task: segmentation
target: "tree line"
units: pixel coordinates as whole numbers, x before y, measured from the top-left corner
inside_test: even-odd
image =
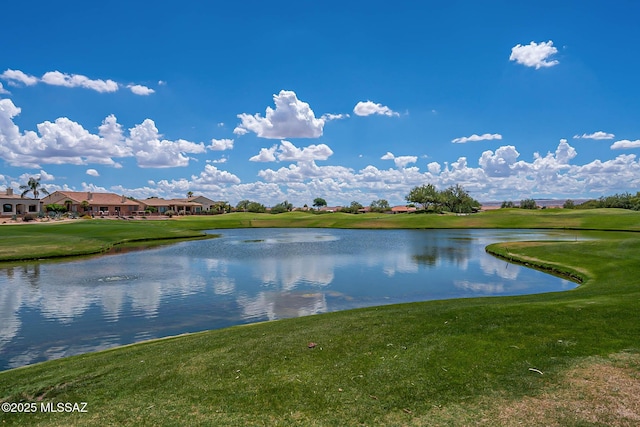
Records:
[[[598,199],[588,200],[582,203],[577,204],[571,199],[566,200],[563,204],[563,209],[586,209],[609,208],[616,208],[640,211],[640,191],[634,195],[628,192],[607,196],[603,196]],[[539,207],[534,199],[525,199],[516,204],[511,201],[504,201],[500,208],[509,208],[538,209]]]
[[[461,185],[457,184],[440,191],[432,184],[427,184],[414,187],[405,198],[408,202],[415,203],[421,206],[423,211],[463,213],[470,213],[478,211],[481,206],[480,202],[471,197],[469,194]]]
[[[634,195],[628,192],[607,196],[603,196],[598,199],[587,201],[577,205],[567,206],[567,208],[583,209],[602,208],[616,208],[640,211],[640,192],[638,192]],[[567,202],[571,202],[569,199]]]
[[[437,212],[470,213],[480,209],[481,204],[469,195],[469,193],[458,183],[439,192],[433,184],[426,184],[412,188],[405,198],[410,206],[420,205],[423,212]],[[349,205],[339,207],[340,212],[356,214],[366,210],[381,213],[391,211],[391,206],[386,199],[372,200],[367,210],[359,201],[352,201]],[[235,211],[258,213],[267,212],[267,208],[261,203],[249,200],[242,200],[235,207]],[[269,211],[275,214],[289,212],[295,208],[286,200],[273,206]],[[321,212],[323,207],[328,207],[326,199],[318,197],[314,199],[312,206],[316,209],[312,212]],[[305,203],[304,208],[309,208]]]

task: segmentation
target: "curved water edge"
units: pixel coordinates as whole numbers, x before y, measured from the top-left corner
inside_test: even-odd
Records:
[[[569,268],[556,265],[553,265],[528,259],[506,252],[501,251],[503,248],[502,243],[489,244],[485,249],[487,253],[511,263],[520,265],[538,270],[552,275],[570,280],[578,284],[582,284],[586,279],[584,275],[576,272]]]
[[[233,229],[210,231],[220,235],[218,239],[193,240],[147,250],[65,262],[24,264],[0,269],[0,370],[52,359],[163,337],[242,324],[385,304],[467,297],[514,295],[559,291],[575,288],[574,283],[506,262],[485,253],[485,248],[490,242],[501,241],[577,238],[574,233],[509,230],[356,230],[334,229]]]
[[[70,254],[42,256],[23,256],[18,258],[6,259],[0,259],[0,269],[7,268],[30,263],[64,262],[87,259],[108,255],[123,254],[129,252],[142,251],[162,246],[172,245],[178,242],[216,238],[220,235],[208,233],[198,236],[187,236],[154,238],[134,239],[122,241],[107,245],[102,246],[96,249]]]

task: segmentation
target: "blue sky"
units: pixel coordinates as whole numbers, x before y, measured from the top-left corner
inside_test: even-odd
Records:
[[[3,6],[3,40],[0,58],[0,186],[17,188],[34,175],[50,190],[105,191],[136,197],[184,197],[188,191],[234,204],[245,198],[269,205],[286,200],[300,206],[322,196],[332,206],[383,199],[399,205],[412,187],[430,182],[440,189],[459,183],[480,201],[519,200],[525,198],[594,198],[619,192],[640,190],[640,85],[638,81],[640,33],[640,6],[636,1],[485,2],[465,1],[340,2],[336,1],[152,2],[11,2]]]

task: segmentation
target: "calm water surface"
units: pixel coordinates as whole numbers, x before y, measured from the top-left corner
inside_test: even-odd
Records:
[[[565,290],[575,287],[574,283],[494,258],[483,251],[489,243],[508,240],[575,239],[574,234],[499,230],[375,230],[296,229],[238,229],[220,231],[222,238],[187,242],[154,249],[69,262],[27,264],[16,267],[0,268],[0,370],[159,337],[267,320],[394,303],[451,298],[526,294]]]

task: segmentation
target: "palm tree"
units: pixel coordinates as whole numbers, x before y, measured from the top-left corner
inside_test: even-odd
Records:
[[[27,184],[19,187],[23,191],[20,197],[23,197],[30,192],[32,192],[35,199],[38,199],[40,192],[46,195],[50,193],[40,184],[40,177],[36,178],[30,177]]]
[[[187,194],[187,198],[189,198],[193,197],[194,193],[192,191],[188,191]]]

